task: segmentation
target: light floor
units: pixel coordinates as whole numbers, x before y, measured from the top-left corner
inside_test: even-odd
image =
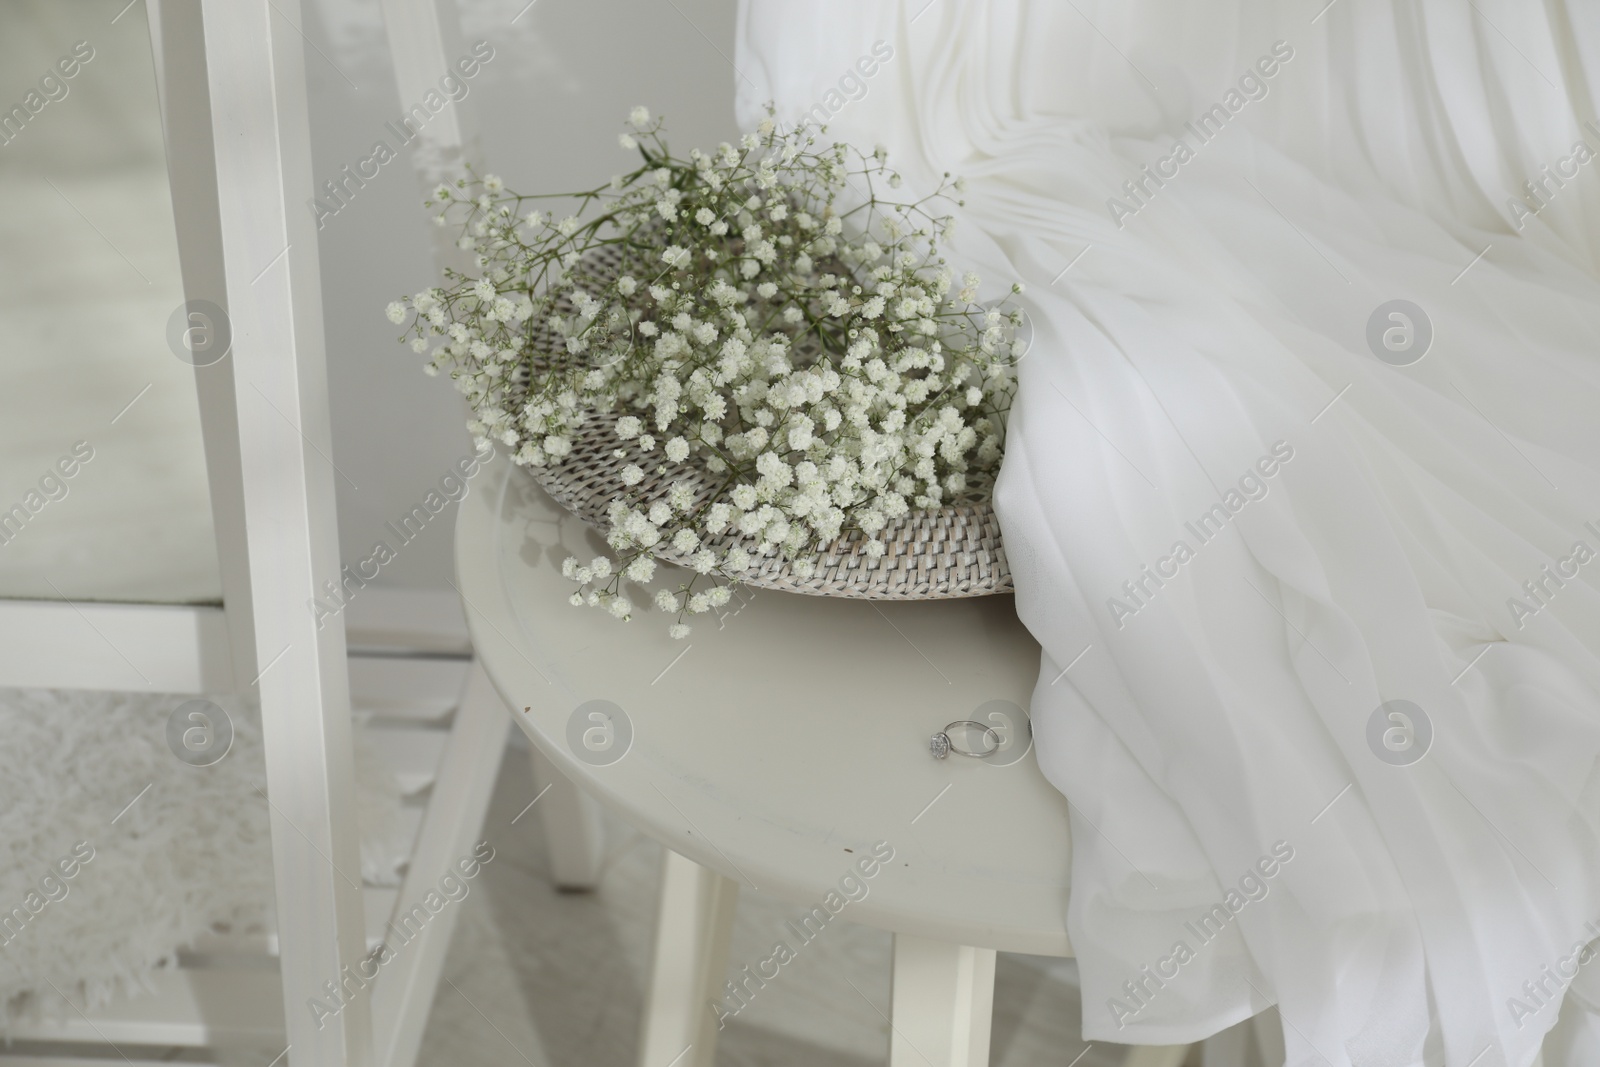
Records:
[[[428,1024],[419,1063],[423,1067],[469,1067],[530,1063],[542,1067],[632,1067],[653,923],[661,850],[656,843],[614,819],[608,820],[605,870],[598,892],[564,895],[553,888],[536,811],[511,822],[535,795],[525,749],[513,748],[507,753],[483,834],[498,852],[467,896]],[[722,1033],[717,1063],[729,1067],[866,1067],[887,1061],[890,935],[873,929],[839,923],[809,945]],[[1065,1067],[1084,1051],[1074,967],[1070,962],[1007,954],[998,962],[992,1062],[995,1067]],[[740,899],[732,952],[734,964],[763,958],[795,906],[748,892]],[[1075,1067],[1110,1067],[1121,1062],[1123,1048],[1101,1044],[1091,1047]]]

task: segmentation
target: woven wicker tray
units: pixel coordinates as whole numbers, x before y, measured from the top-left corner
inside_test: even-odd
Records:
[[[776,552],[757,560],[741,579],[748,586],[806,594],[880,600],[914,600],[970,597],[1012,592],[1013,586],[997,519],[986,497],[933,509],[916,510],[889,522],[879,535],[887,551],[876,559],[864,552],[866,537],[858,530],[849,531],[815,555],[816,569],[810,578],[800,578]],[[525,468],[553,499],[603,534],[609,528],[608,507],[617,494],[621,471],[631,460],[614,456],[618,441],[614,428],[620,412],[593,412],[572,436],[573,450],[558,463]],[[696,505],[707,501],[717,486],[708,472],[695,469],[691,464],[675,464],[668,478],[649,473],[635,491],[646,504],[665,496],[671,481],[686,480],[696,486]],[[586,257],[574,272],[598,280],[614,278],[621,268],[621,258],[608,247]],[[737,544],[754,554],[755,544],[731,530],[718,538],[708,538],[703,546],[721,552]],[[650,551],[659,560],[686,567],[688,558],[663,542]],[[547,343],[556,351],[561,341],[551,333]]]

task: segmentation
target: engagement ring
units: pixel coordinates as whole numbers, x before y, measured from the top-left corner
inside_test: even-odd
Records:
[[[1001,746],[1001,737],[994,727],[979,722],[968,720],[960,720],[949,724],[941,731],[931,736],[929,744],[930,751],[935,758],[943,759],[952,752],[962,756],[974,758],[986,758],[998,751]],[[950,732],[959,727],[966,727],[975,729],[983,733],[985,740],[992,739],[992,746],[976,751],[970,751],[957,746],[951,741]]]

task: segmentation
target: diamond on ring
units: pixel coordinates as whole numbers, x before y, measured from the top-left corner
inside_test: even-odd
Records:
[[[1003,743],[1000,733],[993,727],[983,723],[969,720],[960,720],[949,724],[943,730],[932,735],[929,742],[929,750],[935,758],[944,759],[952,752],[958,755],[979,759],[991,757],[999,750]],[[958,746],[951,740],[950,731],[959,728],[975,728],[981,731],[981,736],[989,746],[979,750],[972,750]]]

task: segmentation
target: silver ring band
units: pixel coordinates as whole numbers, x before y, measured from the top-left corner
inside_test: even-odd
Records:
[[[942,759],[951,753],[971,758],[986,758],[998,751],[1002,743],[1000,734],[993,726],[972,720],[959,720],[948,724],[943,730],[932,735],[929,742],[930,753],[936,758]],[[949,731],[958,727],[971,727],[982,731],[986,739],[993,738],[993,745],[980,751],[969,751],[955,745],[950,739]]]

